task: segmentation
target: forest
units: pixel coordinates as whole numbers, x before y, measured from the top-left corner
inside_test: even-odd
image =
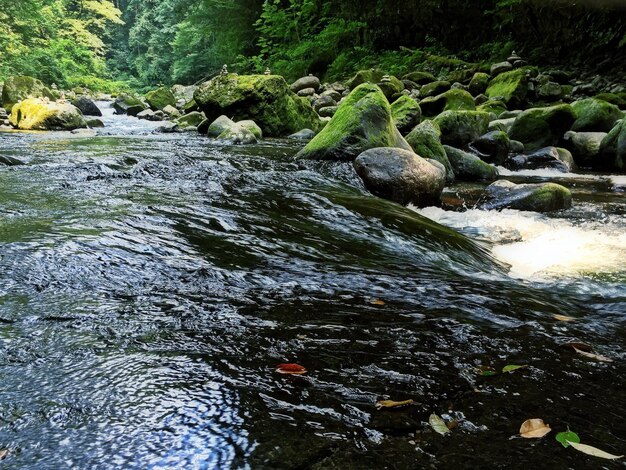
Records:
[[[535,62],[601,71],[614,70],[626,55],[626,24],[623,15],[615,15],[615,10],[621,8],[619,1],[499,0],[424,0],[417,2],[378,0],[331,2],[319,0],[113,0],[33,0],[26,2],[0,1],[0,79],[13,75],[29,75],[65,88],[84,86],[95,90],[110,91],[120,88],[144,88],[160,84],[193,84],[217,72],[225,64],[239,72],[262,72],[267,68],[290,79],[309,74],[316,74],[328,79],[345,78],[357,70],[377,65],[397,74],[405,73],[422,60],[423,52],[475,62],[503,59],[514,50]]]

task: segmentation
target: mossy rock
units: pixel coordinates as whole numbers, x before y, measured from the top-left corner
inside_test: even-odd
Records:
[[[496,99],[491,99],[476,107],[476,110],[487,112],[495,115],[496,119],[503,113],[507,111],[507,107],[504,102]]]
[[[430,117],[435,116],[444,111],[469,110],[473,110],[476,108],[473,98],[467,91],[460,89],[451,89],[437,96],[426,98],[420,101],[420,106],[424,115]]]
[[[59,95],[48,88],[39,80],[29,76],[14,76],[6,79],[2,91],[2,103],[4,108],[10,113],[14,105],[19,102],[31,98],[47,98],[53,100],[58,99]]]
[[[602,93],[595,96],[594,98],[608,102],[617,106],[621,109],[626,109],[626,93],[617,94],[611,93]]]
[[[554,106],[542,108],[533,108],[526,110],[517,116],[508,132],[511,139],[519,141],[525,145],[526,149],[531,151],[550,146],[556,146],[559,142],[565,133],[569,130],[576,119],[575,114],[571,106],[567,104],[563,104]]]
[[[35,98],[31,98],[20,102],[14,105],[9,119],[12,126],[19,129],[26,130],[71,130],[88,127],[86,121],[79,109],[68,103],[62,103],[50,102],[45,99]]]
[[[341,104],[330,122],[297,154],[297,158],[309,159],[353,161],[357,156],[366,150],[379,147],[396,147],[408,150],[412,150],[395,126],[388,101],[378,86],[370,84],[363,84],[356,87]]]
[[[451,83],[447,81],[439,80],[441,81],[437,81],[424,85],[420,90],[420,98],[425,98],[439,95],[451,89]]]
[[[242,127],[254,135],[257,140],[261,140],[263,137],[262,129],[252,120],[243,120],[236,123],[241,127]]]
[[[602,159],[602,165],[611,171],[626,172],[626,119],[624,119],[613,128],[601,142],[600,151],[600,155]]]
[[[378,83],[380,89],[390,102],[393,101],[393,96],[400,94],[404,90],[405,86],[400,80],[393,76],[389,76],[387,81],[382,82]]]
[[[221,115],[231,116],[236,120],[254,120],[263,130],[264,135],[271,137],[285,136],[306,128],[317,130],[319,126],[319,118],[307,99],[299,97],[292,92],[283,77],[275,75],[245,75],[230,74],[219,76],[201,85],[194,95],[194,99],[210,121]]]
[[[204,121],[205,117],[201,112],[193,111],[178,118],[176,122],[179,126],[184,128],[187,127],[197,127]]]
[[[485,162],[478,157],[462,150],[449,146],[444,146],[445,153],[449,162],[454,172],[456,179],[460,181],[488,181],[490,182],[496,180],[498,176],[498,172],[497,168]]]
[[[114,108],[117,114],[122,114],[135,115],[147,108],[146,104],[137,96],[133,94],[123,93],[118,95],[113,103],[112,107]],[[132,112],[128,111],[132,108]]]
[[[347,82],[346,85],[348,89],[352,90],[362,84],[366,83],[375,84],[379,83],[386,74],[386,73],[381,70],[375,69],[370,69],[366,70],[362,70],[357,72],[354,77]]]
[[[572,126],[572,130],[578,132],[609,132],[614,126],[617,121],[623,118],[624,113],[615,105],[596,98],[588,98],[571,103],[571,105],[577,119]]]
[[[547,212],[566,209],[571,207],[572,203],[572,194],[566,187],[553,183],[527,184],[515,184],[509,181],[504,180],[500,180],[487,187],[486,191],[489,198],[489,201],[482,205],[482,209],[502,209],[506,208],[524,211]]]
[[[494,130],[482,135],[471,143],[471,149],[479,155],[481,159],[489,163],[502,164],[507,158],[511,150],[511,142],[506,132],[498,130]]]
[[[423,158],[431,159],[439,162],[445,167],[446,173],[446,181],[449,183],[453,182],[455,176],[451,165],[447,158],[446,153],[440,139],[441,132],[437,124],[432,121],[425,121],[413,129],[406,137],[406,141],[413,149],[416,154]]]
[[[391,110],[394,122],[400,132],[404,133],[409,131],[420,122],[422,113],[419,105],[416,100],[406,95],[403,95],[391,104]]]
[[[433,82],[437,80],[435,76],[429,72],[419,71],[409,73],[403,76],[402,79],[411,81],[419,85],[424,85]]]
[[[527,101],[529,78],[530,71],[529,68],[521,68],[499,74],[490,81],[485,94],[490,98],[497,98],[501,99],[508,105],[514,107],[523,107]]]
[[[469,84],[469,91],[472,95],[476,96],[485,93],[487,89],[489,82],[490,78],[489,74],[482,72],[476,72],[473,76]]]
[[[437,116],[434,121],[438,126],[441,131],[441,140],[443,144],[450,145],[454,147],[461,148],[470,143],[487,132],[490,119],[489,112],[460,110],[458,111],[446,111]]]
[[[176,99],[174,95],[169,88],[162,87],[155,90],[148,92],[145,96],[146,101],[152,110],[156,111],[159,110],[163,110],[167,105],[175,107],[176,103]]]

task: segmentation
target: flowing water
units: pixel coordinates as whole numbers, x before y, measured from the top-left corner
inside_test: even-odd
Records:
[[[219,147],[194,134],[152,134],[157,124],[114,115],[106,109],[106,127],[92,134],[0,132],[0,154],[21,159],[26,165],[0,168],[0,447],[10,450],[1,466],[30,469],[333,468],[624,468],[624,461],[601,461],[562,447],[553,436],[569,426],[587,443],[618,454],[626,452],[626,285],[626,211],[624,178],[608,175],[567,175],[558,177],[574,191],[575,207],[553,215],[506,211],[454,210],[404,208],[370,196],[347,164],[294,163],[295,145],[280,140],[249,147]],[[543,418],[554,430],[543,440],[512,439],[527,418]],[[446,193],[447,209],[478,197],[476,185],[458,185]],[[559,346],[571,340],[587,343],[612,362],[598,361]],[[458,424],[447,437],[436,434],[427,424],[432,412]],[[287,376],[274,373],[277,363],[296,362],[310,370],[306,376]],[[475,371],[482,365],[499,369],[508,364],[529,365],[525,370],[485,377]],[[375,410],[375,402],[384,399],[416,401],[412,406],[393,411]],[[555,179],[556,175],[535,172],[508,175],[516,181]],[[557,320],[554,315],[573,317],[573,321]]]

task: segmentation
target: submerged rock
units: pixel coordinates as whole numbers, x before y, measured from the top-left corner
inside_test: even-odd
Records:
[[[494,181],[499,175],[497,168],[485,162],[478,157],[462,150],[447,146],[443,146],[456,178],[461,181]]]
[[[536,150],[543,147],[557,145],[565,132],[569,130],[576,119],[574,112],[571,106],[567,104],[553,106],[544,108],[532,108],[524,111],[516,117],[509,131],[509,138],[522,142],[528,150]]]
[[[438,204],[445,182],[445,169],[436,162],[422,158],[410,151],[396,148],[374,148],[361,153],[354,161],[354,168],[363,181],[367,189],[375,195],[404,205],[410,203],[420,207]]]
[[[20,102],[13,106],[11,114],[9,119],[12,126],[19,129],[26,130],[71,130],[86,127],[87,123],[79,109],[68,103],[49,102],[44,99],[32,98]]]
[[[499,180],[492,184],[486,188],[486,195],[490,199],[481,206],[482,209],[493,210],[498,210],[506,208],[526,211],[547,212],[571,208],[572,202],[572,196],[570,191],[563,186],[553,183],[527,184],[515,184],[506,180]]]
[[[342,103],[329,123],[297,154],[297,158],[311,159],[351,161],[364,151],[372,148],[385,147],[396,147],[408,150],[412,150],[395,126],[392,118],[390,105],[384,95],[376,85],[364,84],[357,87]]]

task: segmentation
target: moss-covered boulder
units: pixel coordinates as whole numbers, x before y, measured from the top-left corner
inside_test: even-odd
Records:
[[[618,120],[622,119],[624,113],[616,106],[605,101],[595,98],[588,98],[571,103],[576,119],[571,129],[576,132],[609,132]]]
[[[529,89],[529,71],[525,68],[521,68],[499,74],[489,82],[486,93],[489,98],[496,98],[500,99],[510,106],[515,107],[522,107],[526,102]]]
[[[221,115],[231,116],[236,120],[242,120],[253,119],[263,130],[264,135],[271,137],[277,137],[287,135],[305,128],[316,130],[319,126],[319,118],[306,98],[299,97],[292,92],[283,77],[275,75],[243,75],[230,74],[219,76],[201,85],[195,93],[193,98],[210,121]]]
[[[564,134],[564,147],[571,152],[577,165],[588,168],[601,169],[606,165],[600,156],[601,150],[601,144],[608,134],[605,132],[578,132],[570,131]]]
[[[403,95],[392,103],[391,108],[393,119],[399,131],[405,133],[409,131],[421,121],[421,109],[416,100],[406,95]]]
[[[263,136],[262,131],[262,129],[252,120],[243,120],[236,123],[240,126],[247,130],[254,135],[257,140],[261,140]]]
[[[482,206],[483,209],[493,209],[497,210],[508,208],[523,211],[548,212],[570,208],[572,204],[572,196],[570,191],[566,187],[553,183],[527,184],[515,184],[506,180],[499,180],[487,187],[486,192],[488,199]]]
[[[445,183],[445,171],[438,163],[422,158],[411,151],[394,148],[373,148],[362,153],[353,161],[354,168],[363,181],[368,190],[379,197],[391,200],[403,205],[410,203],[422,207],[439,203],[441,194]]]
[[[116,114],[126,114],[135,116],[143,110],[147,109],[147,105],[138,97],[132,94],[122,93],[116,97],[112,105],[115,110]]]
[[[374,69],[369,69],[367,70],[362,70],[357,72],[354,77],[347,82],[346,85],[348,89],[352,90],[362,84],[366,83],[375,84],[379,83],[386,74],[382,70]]]
[[[405,86],[403,82],[393,76],[387,76],[382,79],[378,84],[379,87],[388,100],[392,102],[394,98],[398,95],[404,90]]]
[[[492,114],[497,118],[507,111],[507,106],[503,101],[495,99],[490,99],[476,107],[476,110],[486,112]]]
[[[595,98],[613,104],[617,106],[621,109],[626,109],[626,93],[619,93],[621,94],[613,93],[600,93],[593,98]]]
[[[553,106],[544,108],[532,108],[523,112],[516,117],[509,131],[509,138],[522,142],[528,150],[536,150],[544,147],[557,145],[564,134],[569,130],[576,119],[575,114],[571,106],[567,104]]]
[[[424,115],[430,117],[435,116],[443,111],[470,110],[474,110],[475,106],[473,98],[467,91],[460,89],[451,89],[437,96],[425,98],[420,101],[420,106]]]
[[[603,167],[612,171],[626,172],[626,119],[624,119],[613,128],[605,137],[602,141],[600,149],[601,160],[601,164]]]
[[[469,86],[469,91],[472,95],[476,96],[485,93],[489,84],[489,80],[490,78],[489,74],[481,72],[476,72],[470,81]]]
[[[203,122],[205,118],[204,114],[196,111],[192,112],[184,115],[178,118],[175,122],[182,128],[193,127],[197,127]]]
[[[516,171],[523,170],[549,169],[565,173],[572,169],[571,165],[573,162],[571,158],[571,154],[560,151],[557,147],[549,146],[527,154],[519,154],[510,156],[504,163],[505,168]]]
[[[225,131],[234,127],[235,126],[235,122],[223,114],[210,123],[207,130],[207,136],[209,137],[216,138]]]
[[[84,117],[78,108],[68,103],[62,103],[50,102],[46,99],[34,98],[29,98],[14,105],[9,119],[12,126],[19,129],[26,130],[71,130],[88,127]]]
[[[436,81],[436,77],[432,74],[428,72],[421,71],[412,72],[407,74],[402,77],[403,80],[408,80],[415,83],[419,85],[424,85]]]
[[[19,102],[31,98],[47,98],[53,100],[59,98],[54,92],[48,88],[39,80],[29,76],[14,76],[6,79],[2,92],[2,103],[4,108],[10,113],[14,105]]]
[[[395,147],[407,150],[412,150],[396,127],[392,117],[390,105],[378,86],[370,84],[362,84],[352,91],[348,97],[343,101],[329,123],[297,154],[297,158],[312,159],[353,161],[357,156],[366,150],[379,147]]]
[[[167,105],[175,107],[176,103],[176,99],[174,95],[169,88],[162,87],[155,90],[150,91],[145,95],[145,99],[151,109],[155,111],[159,110],[163,110]]]
[[[496,180],[498,176],[498,172],[497,168],[485,162],[478,157],[462,150],[449,146],[443,146],[448,160],[453,169],[456,179],[460,181],[492,181]]]
[[[419,95],[422,99],[430,97],[439,95],[443,93],[451,88],[451,83],[447,81],[436,81],[427,84],[423,86],[420,90]]]
[[[461,110],[459,111],[446,111],[437,116],[434,121],[438,126],[441,132],[441,141],[443,144],[450,145],[454,147],[461,148],[465,146],[487,132],[490,119],[489,113],[478,111],[471,111]]]
[[[416,154],[423,158],[427,158],[437,161],[443,165],[446,170],[446,181],[450,183],[454,181],[454,173],[443,146],[440,140],[440,128],[432,121],[425,121],[413,129],[406,137],[406,141],[413,149]]]
[[[502,164],[507,158],[511,149],[510,139],[506,132],[497,130],[486,133],[475,140],[470,145],[471,149],[479,155],[481,159],[489,163]]]

